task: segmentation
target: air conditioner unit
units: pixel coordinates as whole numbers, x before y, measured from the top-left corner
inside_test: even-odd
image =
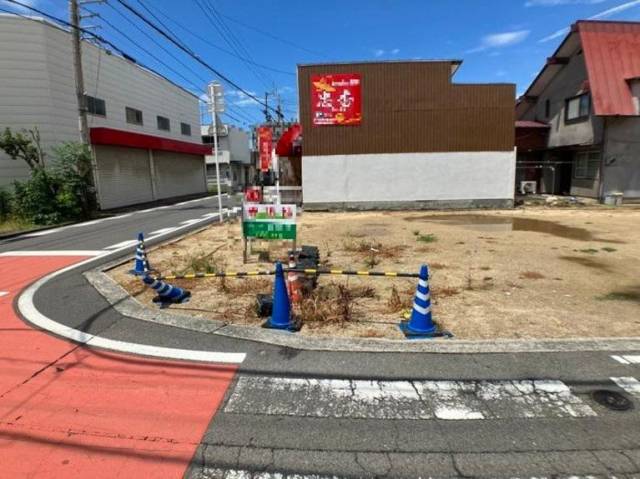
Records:
[[[536,193],[537,186],[537,182],[535,181],[521,181],[520,184],[520,193],[523,195],[535,195]]]

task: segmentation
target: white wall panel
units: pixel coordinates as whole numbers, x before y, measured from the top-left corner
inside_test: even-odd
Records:
[[[302,162],[304,203],[315,203],[433,201],[500,199],[513,199],[515,179],[515,151],[503,152],[475,152],[384,154],[318,156],[304,156]]]

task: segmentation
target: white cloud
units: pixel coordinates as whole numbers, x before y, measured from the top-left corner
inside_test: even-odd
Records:
[[[385,54],[385,50],[381,49],[377,49],[373,51],[374,56],[379,57],[383,56]]]
[[[398,55],[400,53],[400,49],[396,48],[392,50],[391,49],[391,54],[396,55]]]
[[[609,0],[528,0],[525,4],[526,7],[551,6],[567,5],[576,4],[597,4],[602,3]]]
[[[622,12],[637,6],[640,6],[640,0],[633,0],[608,9],[601,12],[588,18],[588,20],[598,20],[608,18]],[[539,43],[544,43],[560,37],[564,36],[570,32],[570,28],[566,27],[551,34],[539,40]]]
[[[230,103],[236,106],[243,107],[256,105],[257,101],[248,96],[243,92],[239,90],[231,90],[226,92],[226,96],[230,98]],[[256,92],[252,91],[248,91],[249,95],[256,96]]]
[[[529,36],[530,32],[529,30],[519,30],[507,32],[489,34],[482,38],[480,45],[472,49],[467,51],[467,53],[474,53],[483,51],[489,49],[500,48],[505,47],[519,43],[525,40]]]

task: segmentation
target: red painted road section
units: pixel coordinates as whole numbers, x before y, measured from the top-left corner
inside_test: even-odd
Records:
[[[37,477],[78,477],[105,478],[182,477],[210,421],[220,404],[237,368],[233,366],[204,365],[149,359],[85,349],[30,328],[16,316],[12,304],[17,294],[29,284],[48,273],[86,258],[60,257],[0,257],[0,292],[10,293],[0,299],[0,478]]]

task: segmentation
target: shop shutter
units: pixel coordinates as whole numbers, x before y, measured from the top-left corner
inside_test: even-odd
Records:
[[[102,209],[108,209],[126,206],[153,201],[148,150],[105,146],[96,146],[96,160],[98,172],[98,183],[99,195]]]
[[[203,156],[154,151],[154,160],[156,176],[157,195],[159,199],[191,195],[206,192],[204,166],[205,164]]]

